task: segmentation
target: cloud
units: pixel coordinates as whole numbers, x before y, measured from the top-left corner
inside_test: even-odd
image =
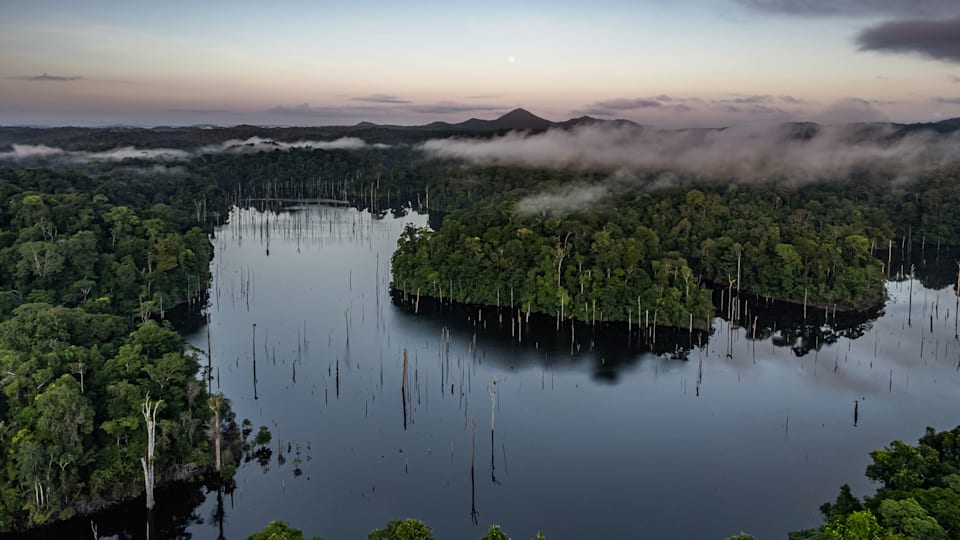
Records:
[[[736,95],[720,98],[682,97],[662,94],[652,97],[642,98],[613,98],[594,102],[580,109],[574,110],[573,114],[583,114],[596,116],[613,117],[622,115],[626,112],[644,112],[648,114],[665,113],[687,113],[698,111],[705,113],[766,116],[779,115],[784,120],[789,119],[802,110],[787,110],[811,104],[811,102],[789,95],[776,96],[763,94],[747,95]]]
[[[852,125],[821,126],[812,132],[794,125],[754,123],[725,129],[666,130],[625,126],[584,126],[571,130],[552,129],[540,134],[512,133],[489,139],[432,139],[417,147],[430,156],[461,160],[474,164],[497,164],[615,172],[628,171],[644,178],[659,178],[661,183],[670,182],[671,174],[683,178],[726,181],[799,183],[819,180],[845,178],[856,168],[868,168],[906,177],[960,160],[960,135],[943,136],[930,132],[917,132],[897,137],[893,126],[878,127],[868,138],[860,127]]]
[[[396,96],[383,94],[373,94],[365,96],[360,96],[349,98],[353,101],[387,104],[409,104],[411,101],[400,98]]]
[[[777,96],[779,100],[785,103],[793,105],[800,105],[809,104],[810,102],[806,100],[792,96],[788,95]]]
[[[663,106],[661,102],[655,98],[654,99],[636,98],[618,98],[614,99],[599,101],[594,104],[595,108],[610,110],[631,110],[662,107]]]
[[[751,95],[749,96],[745,96],[737,97],[722,101],[726,102],[740,104],[763,104],[772,103],[774,100],[773,96],[767,95]]]
[[[682,103],[690,100],[683,98],[675,98],[664,94],[653,97],[645,98],[613,98],[597,101],[582,108],[573,111],[574,114],[598,116],[616,116],[621,115],[625,112],[638,111],[649,111],[690,112],[695,109]]]
[[[405,112],[415,114],[437,115],[491,111],[506,111],[507,107],[474,103],[462,103],[450,101],[443,101],[435,103],[418,104],[387,95],[362,96],[350,100],[372,104],[364,105],[333,107],[312,107],[308,103],[292,106],[277,106],[267,110],[266,113],[279,115],[331,119],[358,118],[369,117],[387,112],[394,114]]]
[[[881,122],[890,120],[886,115],[875,107],[873,101],[854,97],[837,101],[828,106],[821,112],[813,116],[815,121],[828,124],[844,124],[868,122]]]
[[[26,76],[10,77],[10,79],[16,80],[38,82],[46,81],[51,82],[66,82],[82,80],[85,79],[81,76],[69,76],[51,75],[47,73],[42,73],[41,75],[31,76]]]
[[[777,107],[773,107],[765,105],[755,104],[748,108],[748,112],[752,114],[768,115],[773,114],[785,114],[785,111]]]
[[[190,151],[165,148],[138,148],[130,146],[97,152],[79,151],[69,151],[59,148],[42,145],[30,145],[12,144],[12,150],[0,153],[0,160],[21,162],[26,161],[62,161],[72,163],[101,162],[117,162],[129,159],[157,162],[177,162],[188,161],[199,156],[209,154],[235,154],[254,153],[264,151],[288,151],[292,149],[337,150],[358,150],[370,147],[382,149],[390,146],[382,144],[369,145],[361,139],[353,137],[344,137],[329,141],[308,141],[285,142],[259,137],[252,137],[245,140],[231,140],[218,144],[204,146]]]
[[[284,115],[301,116],[327,116],[333,114],[343,114],[343,108],[319,107],[312,107],[306,102],[293,106],[285,106],[279,105],[271,108],[266,111],[267,113]]]
[[[890,53],[901,53],[914,54],[943,61],[960,62],[960,16],[948,19],[930,20],[907,20],[890,22],[869,28],[860,33],[856,40],[860,50]]]
[[[804,16],[885,16],[940,17],[960,14],[960,7],[955,0],[735,0],[741,4],[756,11]]]
[[[193,154],[182,150],[170,149],[140,149],[133,147],[119,147],[111,150],[98,152],[70,151],[44,145],[27,145],[13,144],[10,152],[0,152],[0,159],[17,161],[63,159],[76,162],[107,161],[120,161],[124,159],[140,159],[152,161],[188,160]]]
[[[948,75],[948,80],[949,80],[954,83],[960,83],[960,76],[954,75]]]
[[[449,102],[438,102],[440,103],[415,105],[409,107],[410,111],[420,114],[444,114],[474,112],[487,111],[504,111],[508,108],[501,106],[463,103]]]
[[[545,214],[553,212],[571,212],[588,208],[612,194],[611,188],[604,184],[596,185],[579,185],[567,186],[556,191],[543,193],[523,198],[518,203],[516,209],[519,214]]]
[[[228,114],[234,112],[229,110],[223,109],[169,109],[164,112],[175,114]]]
[[[950,98],[936,97],[931,100],[941,104],[956,105],[960,105],[960,97]]]
[[[344,137],[331,141],[298,141],[290,143],[278,141],[271,139],[255,137],[244,140],[230,140],[218,145],[207,146],[199,149],[197,153],[219,153],[223,152],[234,153],[252,153],[262,151],[300,149],[320,149],[329,150],[333,149],[350,150],[362,149],[367,146],[364,140],[353,137]]]

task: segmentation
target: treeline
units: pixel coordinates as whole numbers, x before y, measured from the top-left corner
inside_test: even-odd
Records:
[[[2,169],[0,177],[0,285],[0,443],[3,474],[0,478],[0,533],[67,518],[142,494],[145,486],[140,459],[146,456],[147,436],[143,408],[146,397],[159,404],[154,465],[158,482],[194,478],[214,463],[213,447],[207,434],[215,408],[220,409],[221,432],[229,432],[232,420],[224,400],[212,401],[199,375],[199,361],[175,330],[156,321],[176,305],[200,299],[208,286],[211,248],[207,235],[197,224],[194,208],[183,201],[202,200],[204,186],[191,186],[181,178],[130,178],[126,181],[39,169]]]
[[[909,268],[886,268],[890,247],[898,260],[915,248],[931,254],[942,246],[960,244],[960,186],[956,169],[946,169],[910,182],[865,173],[840,181],[798,186],[681,181],[666,186],[642,179],[614,179],[594,173],[559,172],[507,167],[467,167],[436,177],[431,185],[431,205],[452,210],[437,232],[409,231],[401,238],[394,262],[394,286],[408,294],[439,295],[441,287],[452,300],[494,305],[497,291],[520,291],[523,306],[551,315],[559,312],[561,300],[576,307],[567,311],[571,318],[592,319],[592,307],[584,317],[583,304],[597,305],[610,320],[636,320],[636,302],[665,314],[661,322],[687,328],[691,312],[695,325],[706,306],[698,306],[697,294],[690,296],[690,283],[743,291],[765,297],[839,311],[864,309],[883,303],[885,275],[911,272]]]
[[[960,165],[943,166],[931,172],[905,178],[894,173],[875,170],[855,170],[845,178],[824,178],[818,182],[792,183],[787,170],[781,178],[763,182],[743,182],[736,178],[716,179],[685,177],[662,171],[611,174],[594,171],[534,169],[514,166],[459,166],[438,161],[429,181],[432,209],[450,212],[471,207],[478,203],[499,204],[506,201],[518,201],[530,196],[545,195],[555,203],[563,202],[567,206],[583,206],[583,191],[592,191],[595,199],[647,193],[656,196],[674,193],[682,195],[691,189],[718,196],[725,205],[730,198],[750,200],[760,193],[766,196],[771,203],[791,212],[799,210],[810,214],[811,225],[818,227],[830,223],[849,212],[858,212],[855,217],[865,221],[878,243],[878,248],[885,248],[891,239],[897,248],[902,240],[910,239],[919,244],[926,240],[927,246],[933,248],[938,241],[945,245],[960,246]],[[554,204],[555,209],[565,205]]]
[[[510,202],[495,208],[484,206],[447,215],[440,230],[436,232],[409,227],[402,234],[393,258],[393,286],[412,296],[422,295],[474,304],[509,306],[521,312],[543,313],[560,318],[587,321],[620,320],[683,327],[705,328],[711,309],[710,295],[681,254],[664,250],[658,235],[626,214],[606,222],[601,214],[589,212],[567,215],[562,218],[520,217]]]

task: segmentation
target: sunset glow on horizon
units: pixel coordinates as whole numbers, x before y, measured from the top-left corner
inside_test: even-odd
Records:
[[[354,2],[139,2],[107,1],[84,4],[52,0],[12,1],[0,9],[0,125],[186,125],[197,124],[344,125],[362,121],[421,125],[436,120],[459,121],[471,117],[492,118],[518,106],[555,121],[582,115],[625,119],[666,127],[727,125],[761,121],[870,121],[925,122],[960,116],[960,4],[950,0],[922,0],[901,3],[870,0],[726,0],[555,2]]]

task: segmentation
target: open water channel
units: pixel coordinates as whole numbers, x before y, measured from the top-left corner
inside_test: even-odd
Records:
[[[392,519],[414,517],[426,521],[439,539],[477,539],[495,522],[515,538],[532,538],[540,530],[551,540],[594,538],[724,538],[746,530],[761,539],[783,539],[787,532],[820,524],[819,504],[833,499],[844,482],[860,497],[876,489],[863,475],[870,452],[898,438],[915,444],[926,426],[948,430],[960,423],[960,344],[956,336],[956,254],[925,252],[917,262],[917,279],[890,280],[888,303],[879,311],[838,318],[811,308],[805,320],[801,308],[755,302],[743,306],[739,323],[715,318],[711,335],[661,331],[655,337],[620,325],[577,326],[572,342],[569,324],[557,332],[554,319],[534,316],[512,330],[509,311],[440,305],[422,300],[418,315],[410,299],[390,296],[390,258],[404,224],[426,225],[428,217],[417,213],[376,215],[352,208],[306,205],[272,213],[236,209],[215,238],[214,283],[209,294],[213,389],[229,397],[237,417],[270,428],[272,456],[264,465],[253,459],[239,467],[234,493],[175,491],[159,498],[156,520],[162,536],[241,539],[277,518],[326,539],[358,539]],[[186,338],[202,351],[208,347],[206,326],[190,330]]]

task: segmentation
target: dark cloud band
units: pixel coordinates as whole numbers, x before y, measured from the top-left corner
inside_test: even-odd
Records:
[[[954,0],[736,0],[742,5],[759,11],[804,16],[879,16],[922,17],[947,17],[960,14],[960,4]]]
[[[913,20],[889,22],[863,31],[856,39],[861,50],[865,50],[892,53],[901,53],[916,54],[930,58],[960,63],[960,16],[951,19],[935,20]]]
[[[388,104],[409,104],[411,101],[393,95],[379,94],[372,94],[372,95],[352,97],[351,99],[353,101]]]
[[[11,79],[24,81],[39,82],[66,82],[82,80],[83,76],[68,76],[52,75],[45,73],[34,76],[27,76],[11,77]]]

